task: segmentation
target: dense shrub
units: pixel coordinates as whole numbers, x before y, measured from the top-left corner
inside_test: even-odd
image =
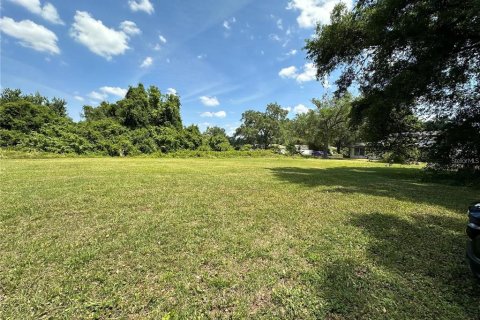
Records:
[[[18,100],[18,101],[3,103],[0,106],[0,128],[7,130],[11,130],[20,131],[26,133],[40,129],[45,123],[50,123],[58,121],[58,116],[48,107],[41,105],[37,105],[25,100]]]

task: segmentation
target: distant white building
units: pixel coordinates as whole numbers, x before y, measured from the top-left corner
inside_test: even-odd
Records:
[[[309,145],[295,145],[295,147],[296,151],[302,155],[307,156],[311,156],[313,154],[313,150],[310,150],[308,146]]]

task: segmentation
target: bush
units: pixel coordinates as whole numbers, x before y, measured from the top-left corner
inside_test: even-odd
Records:
[[[242,151],[249,151],[253,150],[253,146],[250,144],[245,144],[241,146],[239,150]]]
[[[28,135],[20,131],[16,130],[10,130],[0,129],[0,146],[3,147],[13,147],[19,145],[20,145],[27,139]]]
[[[420,156],[420,151],[416,148],[410,148],[406,149],[401,151],[403,152],[399,152],[391,151],[383,153],[382,158],[383,162],[393,163],[406,164],[412,162],[418,161],[418,160]]]

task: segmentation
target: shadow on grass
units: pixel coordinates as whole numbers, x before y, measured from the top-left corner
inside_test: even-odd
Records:
[[[480,312],[480,288],[471,274],[465,261],[465,249],[466,237],[463,232],[467,219],[435,212],[420,214],[416,213],[397,215],[374,211],[368,214],[345,212],[346,216],[350,216],[347,223],[359,229],[369,240],[365,248],[363,261],[358,261],[348,256],[348,252],[326,264],[320,263],[313,273],[306,275],[306,279],[326,303],[323,316],[333,319],[383,318],[388,319],[403,318],[477,319]],[[435,205],[464,214],[469,203],[479,196],[474,190],[436,184],[420,183],[419,170],[414,168],[365,167],[307,168],[284,167],[271,169],[274,175],[280,180],[309,187],[326,187],[331,191],[348,194],[353,193],[378,196],[424,204]],[[308,256],[321,256],[324,251],[313,244],[310,250],[319,252],[308,252]],[[314,266],[318,261],[310,261]]]
[[[453,210],[464,213],[468,204],[476,200],[480,195],[475,195],[474,189],[463,188],[468,192],[459,192],[457,187],[447,185],[428,183],[424,183],[420,181],[421,174],[420,170],[415,168],[389,167],[339,167],[319,169],[314,168],[281,167],[270,169],[278,179],[287,182],[312,187],[322,186],[328,187],[330,191],[342,193],[358,193],[392,198],[396,199],[441,206]],[[455,191],[451,194],[450,190]]]
[[[480,288],[471,274],[465,261],[465,236],[458,232],[459,223],[458,219],[431,215],[421,216],[410,216],[408,220],[377,212],[355,217],[349,221],[372,239],[365,250],[367,262],[360,262],[350,258],[337,259],[316,269],[316,273],[307,278],[326,302],[326,315],[330,318],[354,319],[363,318],[383,318],[387,319],[402,318],[476,319],[480,313]]]

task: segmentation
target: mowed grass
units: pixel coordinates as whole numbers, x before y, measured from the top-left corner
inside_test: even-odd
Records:
[[[420,167],[393,166],[357,161],[311,160],[282,158],[262,159],[158,159],[72,158],[74,159],[1,160],[0,259],[0,319],[85,318],[172,319],[181,318],[398,319],[478,319],[480,312],[480,288],[473,279],[465,262],[465,241],[466,205],[480,197],[478,189],[423,183],[418,178]]]

